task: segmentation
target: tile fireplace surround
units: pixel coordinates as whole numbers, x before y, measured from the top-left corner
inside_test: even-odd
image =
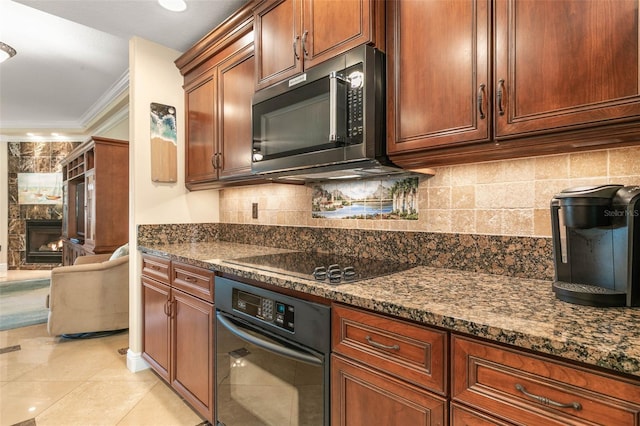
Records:
[[[7,265],[9,270],[33,270],[40,269],[47,270],[56,264],[42,263],[26,263],[26,219],[49,219],[60,220],[62,216],[62,204],[48,205],[22,205],[18,203],[18,173],[51,173],[60,171],[60,161],[81,142],[9,142],[7,146],[8,152],[8,232]]]

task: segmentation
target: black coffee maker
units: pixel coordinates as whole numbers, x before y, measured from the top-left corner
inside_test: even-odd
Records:
[[[593,306],[640,306],[640,186],[602,185],[600,186],[580,187],[565,189],[554,197],[551,202],[551,211],[555,273],[553,289],[558,299],[577,304]]]

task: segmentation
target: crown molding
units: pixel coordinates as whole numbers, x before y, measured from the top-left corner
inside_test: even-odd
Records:
[[[87,139],[98,132],[106,131],[120,122],[128,116],[129,70],[126,70],[114,84],[76,121],[57,121],[33,123],[24,121],[16,122],[3,122],[0,131],[0,142],[31,142],[54,141],[82,141]],[[36,134],[31,136],[27,135],[28,131]],[[54,132],[61,136],[50,136]],[[126,102],[125,108],[121,105]],[[117,108],[114,114],[113,108]],[[115,116],[110,117],[111,113]]]
[[[128,97],[129,85],[129,70],[127,69],[120,77],[96,102],[84,113],[80,119],[81,126],[84,128],[88,127],[102,115],[114,101],[126,94]]]

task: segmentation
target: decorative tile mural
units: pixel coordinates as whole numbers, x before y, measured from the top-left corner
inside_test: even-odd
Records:
[[[415,177],[401,177],[396,178],[365,180],[335,183],[319,183],[313,186],[312,203],[312,217],[328,219],[359,219],[418,220],[418,189],[419,179]]]

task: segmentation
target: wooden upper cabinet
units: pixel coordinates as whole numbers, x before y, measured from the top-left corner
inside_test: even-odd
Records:
[[[219,91],[218,100],[219,146],[220,158],[217,165],[220,178],[251,175],[252,132],[251,117],[251,107],[254,90],[254,73],[255,67],[253,51],[253,45],[249,45],[244,49],[233,55],[218,67],[218,83]]]
[[[229,185],[260,183],[265,181],[251,173],[252,138],[251,109],[255,86],[254,37],[253,12],[254,2],[247,2],[244,6],[175,61],[184,77],[186,128],[185,155],[185,185],[191,190],[217,188]]]
[[[256,88],[261,88],[285,79],[302,71],[301,50],[301,43],[300,36],[302,27],[301,0],[275,0],[263,3],[254,13],[254,41],[256,48]]]
[[[265,0],[254,11],[256,58],[256,88],[260,89],[291,77],[306,69],[364,43],[371,43],[384,50],[384,2],[372,0],[348,0],[344,1],[326,0]]]
[[[387,4],[387,151],[394,163],[406,168],[429,167],[615,147],[637,144],[637,135],[640,130],[640,39],[638,0],[433,0],[415,1],[389,0]]]
[[[496,68],[495,73],[496,95],[496,136],[501,137],[533,132],[562,130],[571,127],[596,125],[607,121],[637,118],[640,114],[638,0],[573,0],[551,1],[525,0],[496,0],[495,19]]]
[[[385,8],[380,1],[377,7],[372,1],[360,0],[334,1],[336,0],[304,0],[303,7],[304,17],[303,21],[302,42],[305,69],[310,67],[359,45],[373,41],[376,29],[374,27],[374,7]]]
[[[490,19],[488,0],[472,1],[392,1],[387,3],[388,34],[387,43],[387,84],[388,106],[387,113],[388,153],[393,153],[410,151],[463,142],[488,140],[491,118],[488,111],[491,88],[489,79]]]
[[[192,84],[185,87],[185,98],[186,102],[185,109],[187,115],[186,120],[187,131],[186,136],[186,173],[185,180],[187,184],[195,182],[217,179],[217,172],[214,167],[216,150],[215,129],[215,115],[216,77],[215,73],[208,73]]]

